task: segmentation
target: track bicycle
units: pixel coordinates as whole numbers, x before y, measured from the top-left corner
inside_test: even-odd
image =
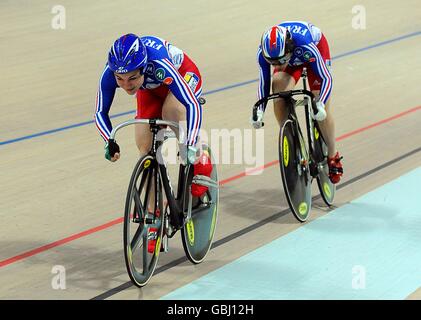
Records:
[[[141,287],[147,284],[154,272],[161,251],[168,252],[169,248],[169,240],[180,230],[184,250],[187,257],[192,263],[197,264],[204,260],[212,245],[218,213],[219,189],[219,183],[217,169],[210,149],[206,144],[202,144],[202,149],[211,160],[212,168],[211,176],[193,175],[193,165],[187,165],[180,161],[178,177],[177,194],[174,194],[166,164],[160,152],[162,145],[169,139],[175,137],[174,131],[162,130],[163,125],[182,132],[182,128],[175,122],[156,119],[133,119],[114,127],[109,139],[115,139],[116,132],[123,127],[138,123],[149,124],[152,135],[152,145],[148,154],[140,158],[134,168],[129,185],[125,204],[123,242],[126,268],[130,278],[136,286]],[[209,187],[206,193],[199,198],[191,195],[191,183]],[[149,241],[155,241],[155,246],[151,249],[148,245]],[[178,152],[178,160],[182,156]]]
[[[311,187],[313,179],[317,179],[318,188],[325,203],[329,206],[333,204],[336,188],[329,178],[328,155],[327,145],[317,122],[311,117],[311,113],[317,114],[317,110],[313,93],[307,89],[307,73],[305,67],[301,75],[303,82],[303,89],[286,91],[272,94],[257,101],[253,107],[253,119],[257,121],[257,110],[261,104],[274,99],[281,98],[285,100],[288,115],[286,120],[280,130],[278,144],[278,151],[281,175],[284,191],[290,208],[295,217],[301,222],[305,222],[308,218],[310,213],[312,197],[312,191]],[[297,116],[296,108],[303,105],[305,110],[306,132],[306,139],[304,136]],[[293,99],[297,96],[302,96],[301,100]]]

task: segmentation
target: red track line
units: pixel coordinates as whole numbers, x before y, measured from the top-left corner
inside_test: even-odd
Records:
[[[239,174],[226,179],[219,182],[219,185],[223,185],[248,175],[251,175],[255,172],[257,172],[267,168],[276,164],[280,161],[276,160],[271,162],[270,162],[262,166],[246,170],[243,172]]]
[[[349,137],[367,130],[377,126],[379,126],[386,123],[401,117],[408,114],[421,110],[421,106],[417,106],[406,111],[400,113],[393,116],[377,122],[365,127],[352,131],[341,136],[336,138],[336,141],[340,141]]]
[[[57,241],[51,243],[24,253],[2,261],[0,261],[0,267],[2,267],[26,258],[50,249],[64,244],[77,239],[99,231],[103,230],[119,223],[123,222],[123,217],[121,217],[104,224],[84,231],[79,233]]]
[[[7,259],[0,262],[0,268],[13,263],[61,245],[80,238],[105,229],[120,223],[123,222],[123,218],[121,217],[107,223],[84,231],[68,237],[37,248]],[[394,120],[408,114],[421,110],[421,105],[395,115],[362,128],[350,132],[336,138],[336,141],[340,141],[349,137],[370,129]],[[228,183],[246,176],[253,173],[275,165],[279,163],[277,159],[262,166],[245,171],[242,173],[220,181],[220,185],[224,185]]]

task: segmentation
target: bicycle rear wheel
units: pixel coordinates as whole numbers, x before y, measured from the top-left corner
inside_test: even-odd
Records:
[[[322,136],[319,132],[316,126],[314,124],[314,139],[315,143],[314,154],[314,158],[317,163],[318,172],[317,181],[318,187],[323,200],[328,206],[332,205],[334,200],[336,189],[336,185],[331,182],[329,178],[329,169],[327,161],[328,155],[328,149],[326,144]]]
[[[191,196],[191,185],[193,177],[193,167],[191,166],[186,178],[184,197],[184,203],[185,213],[187,212],[190,201],[192,209],[191,220],[187,221],[182,229],[182,241],[184,250],[187,257],[192,263],[197,264],[203,261],[210,250],[215,232],[218,214],[219,194],[219,187],[209,187],[205,194],[199,198]],[[213,165],[210,178],[219,186],[219,180],[216,165],[210,149],[207,145],[203,145],[203,152],[207,153]]]
[[[294,216],[301,222],[306,221],[309,215],[311,207],[311,178],[309,166],[309,156],[306,148],[305,141],[301,133],[294,125],[293,121],[289,119],[285,122],[280,131],[279,140],[279,158],[282,180],[285,193],[288,203]]]
[[[139,287],[145,286],[152,276],[157,264],[160,250],[163,231],[163,222],[164,216],[162,208],[162,195],[160,183],[157,183],[158,175],[156,161],[152,156],[144,156],[139,160],[134,169],[130,182],[127,194],[124,218],[124,233],[123,237],[125,260],[126,267],[130,278],[135,285]],[[155,241],[155,246],[148,248],[148,241]],[[153,208],[154,213],[150,213],[148,208]],[[154,204],[152,199],[158,199]],[[154,187],[158,185],[156,193]]]

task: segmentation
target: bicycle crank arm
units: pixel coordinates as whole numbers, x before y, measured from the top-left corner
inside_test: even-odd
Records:
[[[169,243],[168,238],[169,240],[168,236],[163,236],[162,243],[163,247],[163,251],[166,252],[170,251],[169,250]]]
[[[192,216],[192,198],[193,198],[191,194],[191,186],[190,184],[188,192],[189,196],[188,208],[187,215],[185,217],[184,224],[188,223],[191,220]],[[193,180],[194,182],[194,177]]]
[[[197,175],[193,177],[192,182],[193,183],[201,186],[205,186],[210,187],[219,188],[219,184],[214,180],[206,176],[202,175]]]

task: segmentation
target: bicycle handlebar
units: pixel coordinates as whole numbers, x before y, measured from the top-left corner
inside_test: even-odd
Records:
[[[254,104],[253,109],[253,120],[256,121],[257,119],[257,110],[258,108],[261,104],[277,98],[289,98],[296,95],[306,95],[310,97],[312,101],[313,102],[314,100],[314,94],[310,91],[304,89],[301,89],[297,90],[293,90],[280,92],[272,94],[259,100]],[[311,104],[314,112],[317,113],[317,109],[314,103]]]
[[[133,119],[122,123],[116,126],[112,131],[109,139],[115,139],[115,136],[118,130],[129,125],[140,123],[154,125],[167,125],[180,131],[180,141],[184,141],[184,132],[182,126],[180,126],[178,122],[173,121],[169,121],[157,119]]]

